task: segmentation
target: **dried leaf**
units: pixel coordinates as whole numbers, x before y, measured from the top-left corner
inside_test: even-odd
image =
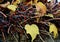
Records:
[[[36,5],[37,12],[38,11],[40,11],[41,9],[42,13],[46,13],[47,8],[46,7],[42,2],[38,2]]]

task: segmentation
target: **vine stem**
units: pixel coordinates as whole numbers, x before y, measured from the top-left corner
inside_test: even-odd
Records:
[[[15,39],[16,41],[17,42],[18,42],[17,38],[15,36],[12,32],[11,30],[11,33]]]
[[[2,34],[4,42],[6,42],[5,37],[3,31]]]
[[[33,16],[35,17],[31,17],[20,23],[23,24],[25,22],[26,22],[30,19],[36,18],[40,16]]]
[[[14,0],[12,0],[11,4],[13,4]]]
[[[1,10],[0,13],[5,17],[7,17]]]
[[[41,42],[45,42],[41,36],[39,34],[39,38],[43,41]]]
[[[45,30],[46,31],[41,30],[40,31],[48,33],[47,34],[47,36],[48,34],[51,39],[52,41],[53,42],[55,41],[53,39],[49,32],[48,32]]]
[[[46,31],[50,37],[53,42],[54,42],[54,41],[49,32]]]
[[[10,25],[7,32],[8,32],[8,35],[10,30],[10,29],[12,25]]]
[[[45,22],[41,21],[39,22],[42,23],[46,24],[46,22],[48,22],[52,20],[60,20],[60,18],[52,18],[54,19],[50,19],[43,21]],[[35,17],[31,17],[20,23],[23,24],[25,22],[26,22],[30,19],[37,18],[41,16],[33,16]]]
[[[48,22],[52,20],[60,20],[60,18],[54,18],[52,19],[46,20],[46,22]]]

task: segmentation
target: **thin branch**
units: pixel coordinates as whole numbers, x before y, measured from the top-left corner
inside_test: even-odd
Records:
[[[7,17],[4,13],[0,11],[1,14],[5,17]]]
[[[6,42],[5,37],[3,31],[2,34],[4,42]]]
[[[60,20],[60,18],[52,18],[54,19],[44,20],[47,22],[51,21],[52,20]]]
[[[49,32],[48,32],[45,30],[46,31],[41,30],[40,31],[44,32],[48,33],[46,35],[49,35],[50,39],[51,37],[52,42],[54,42],[53,38],[52,37]]]
[[[41,36],[39,34],[39,38],[43,41],[41,42],[45,42]]]
[[[12,32],[11,30],[12,37],[13,36],[15,38],[16,42],[18,42],[17,38],[15,36]]]
[[[8,35],[10,30],[10,29],[12,25],[10,25],[7,32],[8,32]]]
[[[11,4],[13,4],[14,0],[12,0]]]

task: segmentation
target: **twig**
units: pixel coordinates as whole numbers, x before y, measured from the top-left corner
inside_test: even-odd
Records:
[[[18,42],[17,38],[15,36],[12,32],[11,30],[11,33],[15,39],[16,41],[17,42]]]
[[[4,13],[0,11],[1,14],[5,17],[7,17]]]
[[[47,22],[51,21],[52,20],[60,20],[60,18],[52,18],[54,19],[44,20]]]
[[[45,42],[41,36],[39,34],[39,38],[44,42]]]
[[[10,30],[10,29],[12,25],[10,25],[7,32],[8,32],[8,35]]]
[[[41,30],[40,31],[48,33],[46,34],[49,35],[52,41],[54,42],[53,38],[51,37],[50,33],[45,30],[46,31]]]
[[[11,4],[13,4],[14,0],[12,0]]]
[[[33,7],[29,7],[25,12],[32,8]]]
[[[4,42],[6,42],[5,37],[3,31],[2,34]]]
[[[35,17],[31,17],[20,23],[20,24],[24,24],[23,23],[28,21],[30,19],[36,18],[40,16],[33,16]]]

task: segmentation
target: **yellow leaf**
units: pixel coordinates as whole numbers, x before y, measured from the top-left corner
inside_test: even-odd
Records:
[[[32,5],[37,3],[38,0],[31,0],[30,3],[29,1],[27,5],[30,4]]]
[[[33,24],[31,25],[27,24],[26,23],[25,28],[28,34],[29,32],[30,36],[31,34],[32,40],[33,41],[37,35],[38,33],[39,35],[39,30],[37,25]]]
[[[44,16],[48,16],[54,18],[53,14],[49,14],[47,15]]]
[[[22,1],[20,0],[15,0],[17,1],[13,2],[14,3],[12,4],[17,6],[17,4],[18,4]]]
[[[12,11],[15,11],[17,7],[18,6],[13,5],[9,5],[6,7]]]
[[[55,39],[58,35],[58,30],[56,26],[55,25],[51,23],[49,26],[50,26],[49,31],[51,34],[53,31],[53,35]]]

